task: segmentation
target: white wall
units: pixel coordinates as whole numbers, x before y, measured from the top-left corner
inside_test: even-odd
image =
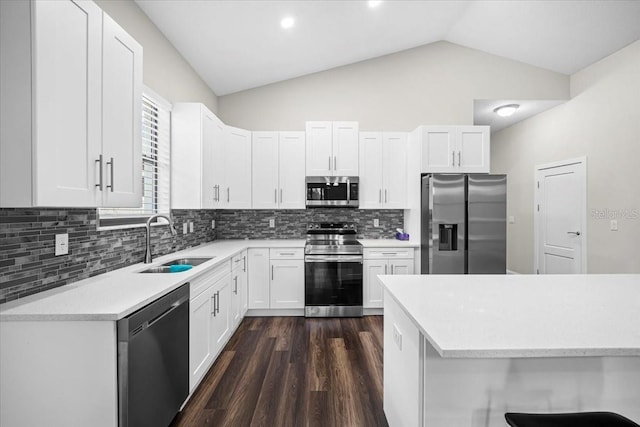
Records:
[[[144,84],[171,102],[203,102],[212,112],[217,112],[218,106],[218,100],[215,94],[205,83],[168,40],[136,4],[133,0],[96,0],[96,3],[143,46],[144,52],[143,76]]]
[[[532,273],[534,256],[533,213],[534,170],[537,165],[583,156],[587,156],[588,216],[587,232],[589,273],[640,273],[640,40],[570,77],[571,100],[560,106],[492,135],[492,172],[508,174],[508,214],[516,217],[516,223],[508,225],[508,269],[522,273]],[[592,210],[606,211],[629,210],[632,214],[618,219],[619,231],[609,231],[610,219],[597,219]]]
[[[304,122],[308,120],[355,120],[360,122],[360,129],[366,131],[410,131],[422,124],[473,124],[473,99],[567,99],[569,95],[568,76],[541,69],[476,50],[445,42],[437,42],[386,56],[225,96],[218,98],[218,114],[225,123],[252,130],[304,130]]]

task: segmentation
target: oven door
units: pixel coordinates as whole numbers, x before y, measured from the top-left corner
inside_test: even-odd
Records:
[[[363,267],[361,255],[307,255],[305,259],[305,308],[312,307],[334,306],[343,307],[356,307],[360,310],[352,311],[347,310],[350,316],[361,315],[363,300]],[[330,310],[336,316],[336,310]],[[310,311],[306,309],[306,314]]]

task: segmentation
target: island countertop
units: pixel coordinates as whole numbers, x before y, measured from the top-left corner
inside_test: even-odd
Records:
[[[640,356],[640,275],[433,275],[379,276],[387,292],[402,308],[442,357],[463,358],[613,356]]]

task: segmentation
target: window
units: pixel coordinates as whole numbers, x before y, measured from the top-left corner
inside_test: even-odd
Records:
[[[157,213],[170,214],[170,113],[171,105],[165,100],[146,87],[142,99],[142,128],[141,132],[142,156],[142,173],[141,177],[142,193],[141,204],[139,208],[98,208],[99,228],[137,226],[145,223],[149,216]]]

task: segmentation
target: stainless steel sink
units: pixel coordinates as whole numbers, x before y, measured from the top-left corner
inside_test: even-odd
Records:
[[[169,261],[162,264],[162,266],[179,265],[189,265],[196,266],[208,261],[215,257],[190,257],[188,258],[180,258]]]
[[[152,267],[145,270],[138,272],[141,273],[171,273],[169,266],[159,266],[157,267]]]

